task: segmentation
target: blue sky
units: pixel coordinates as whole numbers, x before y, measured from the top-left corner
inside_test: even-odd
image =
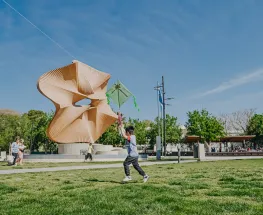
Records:
[[[125,104],[122,109],[124,115],[144,119],[153,119],[157,114],[156,93],[153,89],[157,81],[161,81],[161,75],[165,77],[167,95],[176,99],[170,102],[173,106],[167,107],[167,112],[178,117],[182,124],[186,119],[186,112],[195,109],[206,108],[214,114],[226,113],[247,108],[257,108],[257,112],[263,112],[263,92],[262,88],[263,74],[263,1],[258,0],[223,0],[219,1],[203,0],[136,0],[132,1],[124,0],[44,0],[5,0],[68,51],[76,59],[112,75],[110,85],[119,78],[134,94],[137,98],[141,111],[137,112],[131,100]],[[23,112],[33,109],[48,111],[54,108],[52,103],[38,92],[36,85],[38,78],[44,73],[48,71],[70,63],[73,59],[0,0],[0,90],[1,94],[0,108],[8,108]]]

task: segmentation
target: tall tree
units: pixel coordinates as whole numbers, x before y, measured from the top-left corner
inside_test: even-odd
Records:
[[[135,129],[136,141],[138,145],[143,145],[147,144],[148,135],[148,131],[147,128],[150,124],[149,121],[143,120],[144,121],[140,121],[139,119],[129,119],[127,125],[133,125]]]
[[[247,134],[252,135],[256,135],[256,139],[255,137],[253,141],[257,144],[262,145],[263,145],[263,114],[255,114],[250,120],[248,125],[247,128]]]
[[[30,150],[31,138],[31,122],[28,117],[27,114],[24,114],[20,117],[19,122],[19,123],[21,127],[21,134],[19,136],[24,139],[25,142],[24,143],[28,150],[29,148]]]
[[[118,131],[117,125],[115,124],[111,125],[102,135],[99,139],[98,142],[105,145],[117,145],[124,142],[123,141],[123,140],[120,135]]]
[[[167,143],[178,143],[181,138],[182,132],[180,128],[179,129],[179,124],[177,122],[177,117],[171,116],[168,114],[166,114],[166,139]]]
[[[22,115],[10,114],[9,112],[0,114],[0,146],[1,150],[5,150],[8,151],[10,142],[14,141],[16,136],[19,136],[25,140],[25,145],[29,147],[29,132],[30,130],[28,126],[30,123],[29,119],[24,115],[20,116]]]
[[[27,115],[31,123],[30,134],[30,139],[31,145],[30,150],[31,152],[36,150],[37,152],[42,144],[45,144],[46,138],[46,134],[43,132],[46,131],[48,125],[47,124],[47,113],[44,112],[39,110],[31,110],[29,111],[28,111]]]
[[[156,136],[158,136],[158,126],[160,122],[160,119],[159,122],[158,122],[158,118],[157,118],[152,122],[150,122],[149,128],[150,128],[147,132],[147,137],[150,141],[149,142],[151,148],[154,148],[154,146],[156,143]]]
[[[248,124],[249,124],[250,119],[254,116],[255,112],[255,109],[244,109],[246,110],[242,110],[234,112],[230,114],[221,114],[218,119],[223,123],[225,130],[225,131],[229,136],[230,134],[241,135],[246,134]]]
[[[9,147],[9,144],[13,141],[14,141],[16,136],[21,135],[21,131],[19,121],[19,117],[21,116],[16,115],[4,114],[0,114],[0,146],[1,150],[3,150],[8,151]]]
[[[180,140],[182,135],[182,131],[179,126],[177,120],[177,118],[168,114],[166,116],[166,139],[167,143],[178,143]],[[150,128],[147,132],[147,136],[150,140],[150,142],[149,142],[152,148],[153,148],[156,143],[156,136],[158,136],[158,126],[161,125],[162,125],[162,120],[157,118],[153,121],[155,122],[151,122],[149,126]]]
[[[39,151],[40,147],[45,149],[45,153],[49,150],[51,153],[54,149],[55,151],[56,144],[47,137],[46,132],[48,126],[52,119],[54,115],[54,112],[52,111],[49,113],[44,112],[39,110],[31,110],[27,112],[29,113],[24,114],[23,117],[27,117],[29,120],[27,127],[28,132],[26,133],[26,137],[30,137],[28,139],[30,143],[30,151]]]
[[[209,151],[210,149],[210,144],[212,141],[216,141],[225,134],[224,131],[224,127],[220,121],[214,116],[207,111],[206,109],[202,109],[201,111],[195,110],[192,112],[187,112],[188,120],[186,124],[187,130],[189,135],[195,135],[200,137],[201,138],[201,142],[208,144]]]

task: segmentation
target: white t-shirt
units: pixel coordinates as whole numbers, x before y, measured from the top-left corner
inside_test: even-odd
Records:
[[[93,149],[92,145],[90,145],[89,144],[88,153],[92,154],[92,149]]]

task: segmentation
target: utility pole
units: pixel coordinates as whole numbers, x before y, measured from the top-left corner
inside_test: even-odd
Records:
[[[160,136],[160,108],[159,95],[159,91],[160,89],[158,81],[157,84],[156,88],[157,90],[156,89],[157,93],[157,101],[158,115],[158,136]]]
[[[156,138],[156,156],[157,160],[160,160],[161,158],[162,145],[161,134],[160,135],[161,131],[161,127],[160,129],[161,124],[160,119],[160,99],[159,97],[161,85],[160,87],[159,82],[157,82],[157,86],[153,88],[157,91],[157,102],[158,116],[157,120],[158,132],[158,136]]]
[[[163,98],[163,140],[164,152],[164,156],[166,156],[166,115],[165,111],[166,105],[165,93],[164,80],[164,76],[162,76],[162,82]]]
[[[162,115],[161,117],[163,121],[162,126],[162,152],[165,157],[166,155],[166,124],[166,107],[167,105],[169,106],[172,104],[167,104],[166,101],[167,100],[171,100],[175,98],[166,98],[165,96],[166,92],[165,94],[164,80],[164,76],[162,76],[162,84],[160,85],[159,86],[157,82],[157,86],[154,89],[158,91],[161,87],[162,89],[162,97],[163,97],[161,102],[162,104],[162,108],[161,115]],[[158,114],[159,112],[159,105],[158,107]],[[160,103],[160,100],[159,101]]]

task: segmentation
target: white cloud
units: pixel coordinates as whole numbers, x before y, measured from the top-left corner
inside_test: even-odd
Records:
[[[259,81],[263,79],[263,69],[260,69],[242,76],[237,77],[228,81],[221,83],[220,85],[213,89],[207,91],[199,95],[199,97],[202,97],[222,92],[230,89],[236,87],[249,83]]]

